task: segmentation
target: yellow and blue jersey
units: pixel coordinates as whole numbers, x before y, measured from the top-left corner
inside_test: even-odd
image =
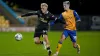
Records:
[[[65,35],[66,39],[69,35],[70,37],[72,42],[76,42],[76,37],[77,39],[76,32],[76,21],[80,21],[80,18],[76,11],[74,10],[68,9],[70,10],[65,11],[62,13],[61,14],[59,18],[57,19],[59,20],[54,21],[56,22],[57,21],[61,21],[61,23],[64,19],[66,25],[65,28],[64,32],[63,30],[63,35]],[[53,22],[51,22],[51,26],[52,25],[55,23]],[[63,23],[64,23],[64,22],[63,21]]]
[[[76,11],[74,10],[68,9],[70,10],[65,11],[61,14],[59,19],[62,19],[60,20],[64,19],[66,24],[65,29],[63,32],[63,33],[67,39],[68,36],[70,36],[72,42],[76,42],[77,37],[76,34],[76,21],[80,21],[80,18]]]
[[[65,11],[61,14],[59,19],[62,19],[60,20],[64,19],[66,24],[65,29],[70,30],[76,30],[76,20],[80,20],[80,18],[76,11],[74,10],[68,9],[70,10]]]

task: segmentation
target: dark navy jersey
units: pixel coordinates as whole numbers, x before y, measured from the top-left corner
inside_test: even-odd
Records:
[[[31,12],[21,15],[21,17],[29,16],[34,15],[38,15],[38,23],[37,27],[39,27],[43,26],[41,27],[45,26],[47,26],[45,27],[49,26],[50,19],[51,20],[55,20],[57,18],[55,16],[48,11],[47,10],[46,14],[43,14],[41,10],[36,11],[32,12]]]

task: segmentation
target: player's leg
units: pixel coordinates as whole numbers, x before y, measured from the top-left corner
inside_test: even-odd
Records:
[[[43,30],[43,37],[44,41],[43,44],[45,45],[48,52],[48,55],[51,56],[51,52],[50,45],[47,33],[47,30]]]
[[[73,42],[73,46],[76,50],[77,48],[77,53],[80,54],[80,45],[75,42]]]
[[[43,42],[45,45],[48,52],[48,55],[51,56],[51,48],[50,48],[50,43],[49,43],[48,36],[47,35],[43,35],[44,41],[45,41],[45,43]],[[46,43],[46,44],[45,43]]]
[[[62,44],[66,37],[68,37],[67,29],[66,31],[65,29],[58,43],[56,50],[56,53],[52,56],[57,56],[62,46]]]
[[[77,44],[76,40],[77,41],[76,31],[70,31],[69,33],[72,43],[73,41],[73,46],[76,50],[77,48],[77,52],[80,53],[80,46],[81,45]]]
[[[34,36],[34,40],[35,44],[43,44],[43,41],[40,41],[40,37],[42,33],[38,32],[35,32]]]

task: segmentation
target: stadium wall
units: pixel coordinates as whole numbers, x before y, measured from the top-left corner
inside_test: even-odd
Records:
[[[34,32],[35,28],[36,27],[11,27],[7,28],[0,28],[0,32]]]
[[[77,30],[82,31],[95,30],[100,30],[100,16],[81,16],[81,22],[79,23],[77,23]],[[26,26],[20,26],[16,25],[8,27],[9,28],[6,28],[2,27],[4,28],[0,27],[0,31],[14,31],[12,32],[17,31],[23,31],[28,32],[36,30],[35,29],[35,22],[37,21],[33,20],[34,21],[30,20],[32,23],[29,24],[29,26],[27,22]],[[50,27],[50,30],[53,31],[62,31],[63,29],[63,25],[59,23],[57,24],[56,24]],[[38,19],[36,17],[32,19]],[[30,19],[28,18],[27,18],[28,20]],[[34,16],[33,15],[33,17],[34,17]]]

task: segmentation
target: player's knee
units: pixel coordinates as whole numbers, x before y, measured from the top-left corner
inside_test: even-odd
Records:
[[[66,37],[64,34],[62,35],[60,40],[63,41],[67,38]]]
[[[37,44],[41,44],[40,40],[38,40],[33,43]]]
[[[49,42],[48,38],[44,38],[45,42],[49,43]]]
[[[40,44],[40,40],[38,38],[34,38],[34,43],[36,44]]]
[[[40,44],[41,43],[37,41],[33,42],[36,44]]]
[[[48,39],[48,35],[44,34],[43,37],[44,39]]]

